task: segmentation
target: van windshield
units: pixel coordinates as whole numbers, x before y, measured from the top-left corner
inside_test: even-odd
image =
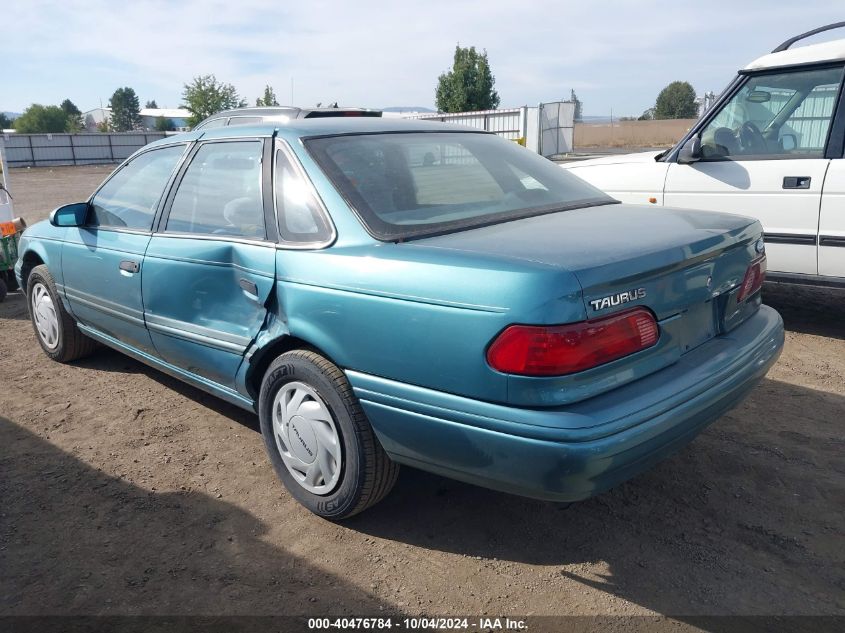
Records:
[[[378,239],[392,241],[446,233],[546,213],[593,205],[616,203],[613,199],[550,161],[512,142],[485,132],[441,132],[376,133],[306,138],[306,147],[335,186],[350,204],[369,232]]]

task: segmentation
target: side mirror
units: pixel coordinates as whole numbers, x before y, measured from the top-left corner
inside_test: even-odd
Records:
[[[781,136],[781,146],[784,151],[791,151],[796,149],[798,145],[797,136],[791,133],[786,133]]]
[[[678,154],[677,162],[680,164],[690,164],[698,161],[702,158],[701,149],[701,141],[698,136],[694,136],[685,143]]]
[[[50,224],[59,227],[75,227],[82,226],[86,223],[89,207],[87,202],[69,204],[58,207],[51,212],[49,218]]]

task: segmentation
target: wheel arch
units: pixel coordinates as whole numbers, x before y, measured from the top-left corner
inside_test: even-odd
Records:
[[[289,334],[283,334],[263,344],[254,352],[249,362],[245,377],[245,385],[249,394],[257,404],[263,378],[270,364],[280,355],[289,351],[301,349],[311,351],[320,355],[337,365],[336,361],[332,357],[317,346],[302,338]]]
[[[25,251],[21,257],[21,290],[24,294],[28,291],[26,286],[30,272],[37,266],[47,264],[47,258],[45,253],[33,245],[33,246]]]

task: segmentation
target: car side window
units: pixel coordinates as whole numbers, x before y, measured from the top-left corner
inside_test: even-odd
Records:
[[[723,107],[701,132],[701,152],[704,160],[750,157],[761,158],[782,158],[787,157],[804,158],[823,157],[833,114],[843,76],[843,67],[765,74],[750,77],[742,87]]]
[[[285,151],[277,150],[276,154],[274,178],[274,192],[281,242],[291,244],[310,244],[326,242],[331,238],[332,228],[324,210],[311,185],[302,174],[293,164]]]
[[[88,221],[89,225],[104,227],[124,228],[149,231],[160,199],[170,177],[186,148],[185,144],[180,144],[146,152],[131,160],[112,176],[93,197]]]
[[[165,231],[243,237],[253,239],[262,239],[266,238],[261,183],[261,163],[263,142],[259,140],[229,142],[210,142],[202,144],[194,156],[178,186],[167,220]]]

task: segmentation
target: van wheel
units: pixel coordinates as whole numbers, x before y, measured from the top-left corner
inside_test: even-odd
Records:
[[[312,512],[328,520],[341,520],[360,512],[384,498],[393,486],[398,475],[399,466],[390,460],[378,441],[346,377],[338,367],[317,353],[305,350],[297,350],[282,354],[270,365],[263,379],[259,399],[259,417],[266,448],[277,474],[293,497]]]
[[[46,265],[38,265],[30,272],[27,283],[27,303],[32,324],[37,338],[44,352],[52,359],[59,362],[69,362],[90,355],[96,348],[96,342],[82,334],[73,318],[66,310],[56,290],[55,283]]]

